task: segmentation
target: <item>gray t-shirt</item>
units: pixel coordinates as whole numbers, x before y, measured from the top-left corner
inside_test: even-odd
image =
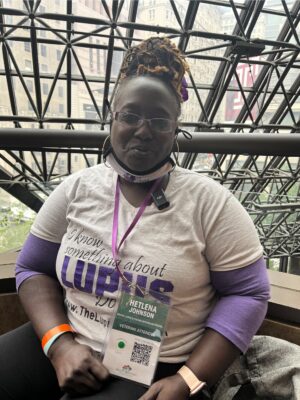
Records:
[[[165,336],[160,355],[160,361],[173,363],[186,360],[203,333],[205,321],[218,299],[210,281],[210,271],[225,271],[245,267],[259,259],[263,252],[257,233],[249,215],[229,191],[211,179],[191,171],[176,167],[170,176],[170,180],[165,192],[171,206],[159,212],[153,203],[148,207],[120,250],[119,266],[129,280],[138,285],[155,291],[171,305]],[[32,228],[32,233],[40,238],[61,244],[57,259],[56,268],[57,275],[65,291],[65,302],[69,319],[77,333],[76,338],[79,342],[87,344],[102,352],[109,324],[115,309],[117,295],[122,288],[128,290],[128,285],[123,282],[116,269],[111,250],[114,199],[117,175],[112,169],[101,164],[70,176],[51,194],[40,211]],[[121,193],[119,214],[118,243],[139,209],[131,206]]]

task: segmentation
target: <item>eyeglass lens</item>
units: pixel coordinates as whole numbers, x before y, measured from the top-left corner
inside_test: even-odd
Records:
[[[138,127],[142,125],[144,121],[148,121],[149,125],[150,125],[151,129],[158,131],[167,131],[172,130],[173,125],[173,121],[169,119],[163,118],[156,118],[146,119],[142,118],[138,115],[132,113],[128,113],[118,112],[115,114],[115,118],[121,123],[134,127]]]

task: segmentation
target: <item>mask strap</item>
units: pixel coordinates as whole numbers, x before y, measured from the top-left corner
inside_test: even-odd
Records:
[[[192,134],[189,132],[180,128],[177,128],[176,132],[177,136],[179,133],[182,133],[187,140],[191,140],[192,138]]]

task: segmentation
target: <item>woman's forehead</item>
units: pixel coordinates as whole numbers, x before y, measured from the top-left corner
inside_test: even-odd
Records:
[[[123,82],[119,89],[117,97],[115,102],[117,107],[132,106],[151,107],[151,108],[155,107],[159,109],[163,104],[163,108],[167,108],[170,113],[177,113],[178,109],[177,101],[175,95],[169,87],[159,79],[150,77],[134,77]]]

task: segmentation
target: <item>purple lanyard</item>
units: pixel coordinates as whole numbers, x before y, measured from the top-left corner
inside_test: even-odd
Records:
[[[151,195],[155,191],[162,181],[163,177],[156,180],[151,187],[149,191],[145,197],[136,215],[124,234],[118,246],[117,243],[118,230],[119,214],[120,192],[120,185],[119,178],[118,176],[116,187],[114,209],[113,221],[112,238],[112,250],[113,258],[116,264],[116,268],[120,274],[121,278],[132,286],[132,282],[127,279],[122,272],[119,267],[119,263],[117,261],[117,257],[120,249],[122,245],[141,217],[143,213],[149,202]],[[140,288],[139,288],[142,292],[144,291]],[[139,285],[134,285],[137,287]]]

